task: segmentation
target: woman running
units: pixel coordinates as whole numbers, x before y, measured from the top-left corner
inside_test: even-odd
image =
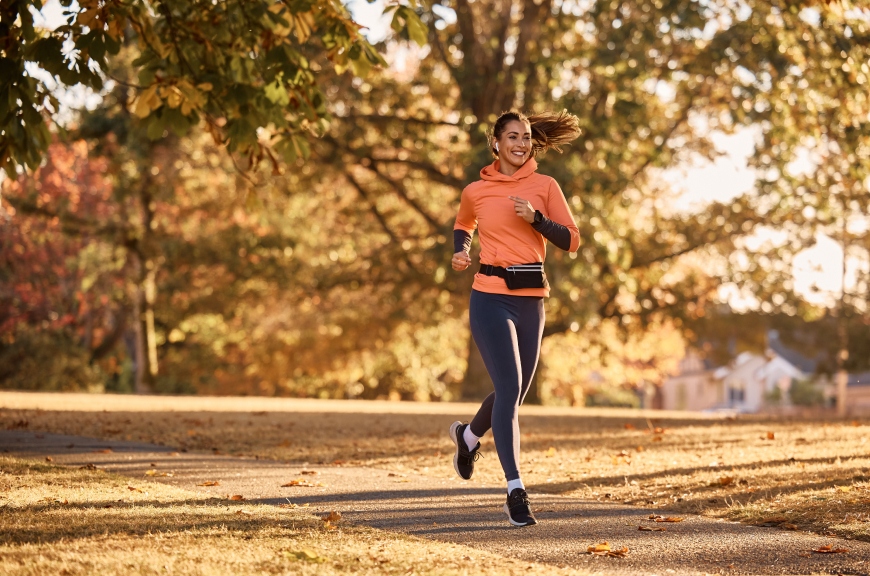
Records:
[[[463,191],[454,229],[453,270],[462,271],[471,266],[470,249],[473,231],[479,228],[481,267],[475,276],[470,301],[470,328],[494,386],[469,424],[456,421],[449,428],[450,439],[455,443],[454,469],[462,478],[470,480],[480,447],[479,439],[491,428],[496,448],[507,482],[507,499],[504,509],[512,525],[523,526],[536,524],[519,470],[520,435],[518,421],[518,408],[527,393],[537,365],[545,319],[543,300],[550,292],[543,270],[547,239],[562,250],[576,252],[580,243],[579,232],[562,191],[553,178],[536,173],[536,154],[575,140],[580,134],[577,118],[567,112],[526,115],[511,111],[502,114],[495,123],[491,136],[491,149],[496,161],[480,170],[481,179],[467,186]]]

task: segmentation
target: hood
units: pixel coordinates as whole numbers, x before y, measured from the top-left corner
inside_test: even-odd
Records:
[[[533,174],[537,168],[537,161],[533,158],[529,158],[519,169],[514,175],[510,176],[505,175],[499,172],[499,160],[495,160],[492,164],[484,167],[480,172],[480,176],[482,180],[496,182],[516,182],[525,178]]]

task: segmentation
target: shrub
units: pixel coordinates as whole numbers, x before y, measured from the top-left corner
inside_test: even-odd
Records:
[[[821,406],[824,402],[824,396],[823,392],[813,381],[806,379],[793,380],[789,392],[789,396],[793,404],[800,406]]]

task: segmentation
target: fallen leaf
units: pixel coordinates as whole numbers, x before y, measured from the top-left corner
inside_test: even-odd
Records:
[[[281,487],[321,487],[324,485],[319,482],[314,483],[307,480],[303,478],[298,478],[281,485]]]
[[[851,491],[851,487],[849,486],[839,486],[837,489],[842,492],[849,492]]]
[[[603,542],[596,545],[590,546],[587,549],[587,553],[598,556],[619,557],[624,557],[630,550],[626,547],[615,550],[612,549],[608,542]]]
[[[245,497],[241,495],[233,495],[229,497],[230,500],[235,501],[241,501],[245,500]]]
[[[298,474],[305,475],[319,475],[320,473],[319,471],[315,470],[301,470]]]
[[[781,529],[782,528],[789,530],[798,530],[799,528],[797,525],[789,523],[785,523],[781,525]]]
[[[53,458],[50,456],[46,456],[45,460],[48,462],[53,462]]]
[[[168,472],[164,472],[152,469],[150,469],[145,472],[145,476],[154,477],[173,477],[175,474]]]
[[[321,563],[326,562],[327,558],[320,556],[308,548],[296,551],[289,551],[285,552],[285,556],[298,559],[299,560],[315,563]]]
[[[844,553],[848,552],[848,549],[842,548],[834,548],[833,545],[826,545],[816,549],[812,550],[812,552],[820,554],[827,554]]]
[[[342,517],[340,513],[336,511],[331,511],[329,514],[322,517],[322,520],[327,523],[332,522],[336,522],[340,521]]]
[[[644,450],[644,446],[640,445],[636,447],[636,451],[639,452],[643,452]]]
[[[199,486],[220,486],[220,482],[218,481],[206,481],[204,482],[196,485]]]
[[[555,447],[551,447],[545,452],[545,456],[547,457],[551,457],[555,456],[556,452],[556,451]]]
[[[143,492],[142,490],[136,487],[130,486],[129,485],[127,486],[128,490],[141,493]]]
[[[653,442],[660,442],[662,441],[662,437],[660,436],[654,436],[652,439]]]
[[[735,478],[731,477],[726,477],[722,476],[724,477],[720,477],[718,482],[720,486],[727,486],[733,483]]]
[[[94,450],[93,453],[100,453],[104,454],[113,453],[113,451],[111,448],[108,448],[104,449]]]
[[[775,435],[774,432],[767,432],[766,436],[768,440],[773,440],[775,439]]]
[[[89,463],[85,465],[78,468],[80,469],[95,470],[97,470],[97,468],[93,463]]]
[[[641,531],[666,531],[666,528],[662,527],[651,527],[640,525],[642,526],[638,526],[638,530]]]
[[[241,510],[236,511],[237,516],[238,515],[253,515],[253,513],[249,511]]]
[[[625,422],[624,427],[626,430],[634,430],[636,429],[635,425],[634,425],[630,423],[626,423]]]
[[[657,517],[659,518],[655,518],[655,522],[675,523],[682,522],[684,518],[676,517]]]

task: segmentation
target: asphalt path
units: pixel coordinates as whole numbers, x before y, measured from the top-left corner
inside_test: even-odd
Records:
[[[0,453],[43,460],[49,455],[55,464],[74,467],[91,464],[108,472],[170,484],[209,498],[242,495],[248,503],[308,505],[314,513],[341,512],[342,521],[434,540],[447,541],[521,560],[575,568],[582,572],[619,575],[724,574],[842,574],[870,576],[870,543],[747,525],[697,516],[684,516],[680,523],[655,523],[648,518],[652,512],[666,516],[668,511],[643,509],[550,494],[536,494],[533,485],[528,489],[539,525],[520,529],[510,526],[502,509],[505,498],[502,486],[429,477],[422,473],[400,474],[381,469],[343,466],[312,466],[205,453],[186,453],[162,446],[15,430],[0,431]],[[615,549],[625,547],[630,551],[622,558],[589,555],[586,547],[606,541]],[[849,551],[841,554],[818,554],[811,551],[830,544]],[[639,526],[654,528],[666,527],[665,531],[639,531]],[[199,483],[219,481],[219,486],[203,487]],[[294,481],[309,485],[281,487]]]

